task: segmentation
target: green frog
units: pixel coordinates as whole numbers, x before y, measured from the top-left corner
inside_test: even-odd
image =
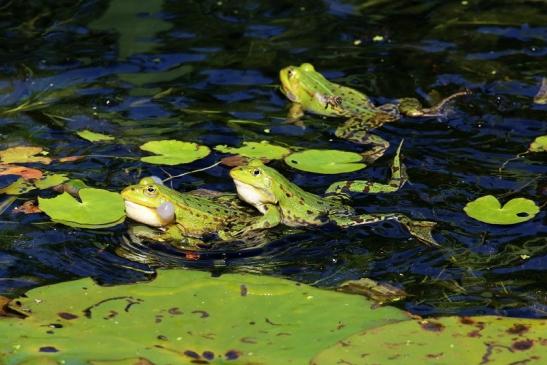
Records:
[[[185,241],[194,246],[203,242],[202,238],[210,236],[216,236],[221,240],[232,240],[240,237],[244,228],[253,223],[259,217],[254,209],[247,206],[240,201],[236,194],[216,192],[208,190],[200,189],[184,193],[179,192],[164,185],[158,177],[145,177],[137,184],[129,186],[123,189],[121,194],[125,202],[126,214],[129,218],[149,226],[161,228],[163,232],[153,236],[146,234],[147,238],[163,241],[168,240],[178,240]]]
[[[379,136],[369,133],[369,131],[390,122],[398,121],[402,115],[411,117],[434,116],[439,116],[446,103],[458,96],[467,95],[468,91],[456,93],[446,98],[432,108],[423,108],[420,102],[414,98],[400,98],[396,104],[386,104],[376,107],[366,95],[354,89],[328,81],[321,73],[317,72],[312,64],[304,63],[299,66],[289,66],[280,70],[281,91],[293,103],[289,113],[289,120],[296,121],[302,117],[305,111],[325,116],[342,117],[347,118],[346,122],[336,129],[335,135],[340,138],[347,139],[362,144],[372,144],[371,150],[362,154],[365,160],[370,163],[382,156],[389,146],[388,142]]]
[[[316,195],[306,191],[290,181],[276,170],[266,165],[260,160],[252,160],[245,165],[233,168],[230,172],[240,198],[253,206],[264,215],[244,230],[265,229],[282,223],[291,227],[320,226],[330,222],[340,227],[347,227],[375,223],[390,220],[396,220],[406,227],[412,235],[429,245],[438,246],[431,233],[435,223],[428,221],[415,221],[400,213],[357,214],[353,208],[347,204],[350,192],[382,193],[396,191],[402,187],[407,179],[404,167],[400,161],[400,144],[391,167],[392,176],[388,184],[384,184],[362,180],[334,182],[326,191],[325,196]]]

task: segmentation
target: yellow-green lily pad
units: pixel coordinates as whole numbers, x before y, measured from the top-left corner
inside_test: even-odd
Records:
[[[120,194],[101,189],[89,188],[84,188],[79,191],[79,195],[81,202],[66,192],[53,198],[48,199],[39,197],[38,200],[40,209],[49,216],[52,220],[69,226],[91,228],[103,228],[116,225],[122,221],[125,217],[124,202]]]
[[[530,152],[547,152],[547,135],[543,135],[538,137],[530,144],[529,149]]]
[[[334,346],[322,352],[308,363],[316,365],[347,364],[369,365],[376,364],[424,364],[447,365],[474,364],[540,364],[545,362],[547,351],[545,344],[545,336],[547,332],[547,321],[539,319],[507,318],[493,316],[461,317],[454,316],[435,319],[406,321],[370,329],[353,335],[339,342]]]
[[[32,190],[36,189],[36,187],[31,182],[26,180],[23,178],[19,178],[14,182],[6,187],[0,189],[0,194],[15,195],[20,195]]]
[[[65,174],[47,173],[45,173],[41,178],[34,181],[34,185],[39,189],[45,189],[61,184],[69,179]]]
[[[362,161],[362,157],[359,153],[336,150],[323,150],[311,149],[291,154],[285,158],[285,162],[292,167],[303,171],[326,174],[334,174],[352,172],[365,168],[366,166]]]
[[[0,159],[2,163],[34,163],[32,162],[47,164],[51,163],[51,158],[44,156],[45,152],[42,147],[24,146],[16,146],[0,151]],[[40,154],[42,156],[36,156]]]
[[[497,198],[491,195],[487,195],[470,202],[463,209],[467,215],[481,222],[492,224],[506,225],[519,223],[527,221],[533,218],[539,211],[539,207],[531,200],[524,198],[515,198],[509,201],[502,207]]]
[[[281,159],[291,153],[291,150],[285,147],[280,146],[271,144],[267,141],[263,141],[259,142],[243,142],[243,146],[238,148],[234,147],[230,147],[226,145],[217,145],[214,149],[220,152],[229,153],[251,158],[262,159],[267,159],[272,160]]]
[[[91,142],[106,141],[114,140],[116,138],[115,137],[105,134],[89,131],[91,130],[86,130],[88,129],[76,132],[78,136],[82,138]]]
[[[150,141],[140,146],[140,149],[156,154],[156,156],[148,156],[140,159],[144,162],[155,164],[174,165],[189,163],[205,157],[211,152],[208,147],[191,142],[186,142],[175,140],[161,140],[157,141]]]

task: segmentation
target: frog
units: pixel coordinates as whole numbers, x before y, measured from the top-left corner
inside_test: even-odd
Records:
[[[470,93],[468,90],[452,94],[431,108],[424,108],[418,99],[412,98],[403,98],[394,103],[375,106],[368,96],[352,88],[329,81],[309,63],[304,63],[299,66],[289,66],[280,70],[281,91],[292,103],[289,112],[288,122],[298,123],[305,112],[331,117],[343,117],[347,120],[336,129],[335,133],[337,137],[361,144],[371,145],[371,149],[362,153],[366,162],[371,163],[383,155],[389,147],[389,142],[377,135],[368,132],[387,123],[398,121],[402,116],[411,117],[434,117],[441,116],[444,106],[453,99]]]
[[[200,189],[182,193],[167,186],[157,177],[143,177],[137,184],[128,186],[120,192],[124,200],[126,215],[133,220],[143,224],[161,229],[158,234],[151,234],[149,230],[139,230],[147,238],[159,241],[180,241],[192,246],[204,245],[205,239],[213,237],[222,241],[227,241],[242,238],[241,231],[259,217],[255,210],[242,203],[236,194]]]
[[[407,229],[411,235],[430,246],[439,246],[432,235],[432,230],[436,223],[431,221],[416,221],[401,213],[371,213],[357,214],[354,208],[348,203],[351,199],[351,194],[356,192],[371,193],[390,193],[399,190],[407,182],[406,170],[400,159],[401,142],[391,165],[391,177],[387,184],[365,180],[339,181],[330,185],[322,196],[306,191],[294,183],[290,181],[273,167],[268,166],[258,159],[251,160],[246,164],[232,168],[229,173],[235,184],[238,195],[242,200],[255,207],[264,216],[244,229],[251,230],[269,228],[281,224],[293,227],[305,227],[322,226],[328,223],[332,223],[341,228],[364,225],[393,220],[397,221]]]

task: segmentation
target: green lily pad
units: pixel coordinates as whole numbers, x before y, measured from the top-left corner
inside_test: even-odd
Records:
[[[225,145],[217,145],[214,149],[220,152],[229,153],[251,158],[262,159],[267,159],[272,160],[281,159],[292,152],[290,149],[280,146],[271,144],[267,141],[262,141],[260,142],[243,142],[243,146],[238,148],[232,147]]]
[[[76,134],[82,138],[91,142],[106,141],[114,140],[116,138],[115,137],[105,134],[94,132],[91,131],[86,129],[86,130],[76,132]]]
[[[122,221],[125,217],[124,202],[120,194],[101,189],[89,188],[84,188],[79,191],[80,202],[66,192],[53,198],[48,199],[39,197],[38,200],[40,209],[49,216],[52,220],[69,226],[91,228],[102,228],[116,225]]]
[[[65,174],[47,173],[45,173],[41,178],[34,181],[34,185],[39,189],[45,189],[61,184],[69,179]]]
[[[547,320],[525,319],[485,316],[483,317],[446,317],[433,320],[415,320],[401,322],[367,330],[340,341],[334,346],[320,353],[309,363],[314,365],[337,364],[357,364],[361,365],[384,364],[425,364],[446,365],[477,364],[541,364],[547,356],[547,347],[544,343],[547,330]]]
[[[20,195],[32,190],[36,189],[36,187],[31,182],[24,179],[24,178],[20,178],[8,186],[4,188],[0,189],[0,194],[15,195]]]
[[[0,363],[16,364],[41,355],[70,365],[99,364],[232,364],[307,364],[313,355],[356,332],[394,322],[408,320],[407,314],[396,308],[371,308],[371,302],[359,296],[324,290],[282,279],[246,274],[228,274],[215,278],[205,272],[185,270],[160,270],[153,282],[103,287],[88,279],[66,282],[34,289],[12,302],[12,308],[30,315],[24,320],[9,318],[0,321],[0,332],[9,336],[0,336]],[[127,359],[147,359],[140,362],[131,362]]]
[[[464,207],[464,210],[467,215],[484,223],[506,225],[519,223],[527,221],[533,218],[539,211],[539,207],[531,200],[524,198],[516,198],[509,201],[502,207],[498,199],[491,195],[487,195],[470,202]]]
[[[148,151],[156,154],[158,156],[148,156],[140,159],[144,162],[155,164],[174,165],[189,163],[205,157],[211,152],[209,148],[195,143],[175,140],[161,140],[157,141],[151,141],[139,146],[143,150]]]
[[[530,144],[529,149],[530,152],[547,152],[547,135],[543,135],[538,137]]]
[[[309,172],[328,174],[334,174],[352,172],[365,168],[366,166],[362,161],[362,157],[360,154],[352,152],[336,150],[321,150],[312,149],[299,152],[297,152],[285,157],[285,162],[290,166],[297,169]]]

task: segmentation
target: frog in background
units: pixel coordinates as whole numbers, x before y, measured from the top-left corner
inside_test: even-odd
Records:
[[[468,91],[455,93],[431,108],[423,108],[420,102],[414,98],[402,98],[395,104],[386,104],[376,107],[366,95],[354,89],[328,81],[321,73],[317,72],[312,64],[304,63],[299,66],[288,66],[279,72],[282,93],[293,103],[289,113],[289,120],[296,121],[302,117],[305,111],[320,115],[332,117],[343,117],[348,119],[334,131],[337,137],[359,143],[372,145],[371,150],[362,154],[366,162],[370,163],[382,156],[389,146],[389,142],[382,138],[369,132],[371,130],[379,127],[386,123],[397,121],[403,116],[414,117],[440,116],[443,108],[448,102],[456,97],[468,94]]]

